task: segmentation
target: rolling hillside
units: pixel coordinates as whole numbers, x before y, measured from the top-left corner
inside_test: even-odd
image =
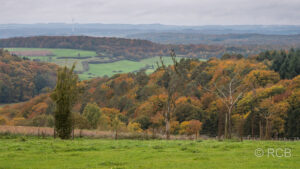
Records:
[[[0,49],[0,103],[4,103],[19,102],[28,100],[39,94],[47,92],[47,88],[53,88],[55,85],[56,75],[56,71],[58,67],[54,64],[47,63],[33,62],[27,59],[25,59],[15,56],[10,55],[10,54],[2,49]]]
[[[201,121],[202,127],[201,134],[212,136],[220,136],[224,134],[224,126],[226,106],[221,97],[214,93],[219,89],[225,90],[231,80],[235,77],[237,86],[232,97],[236,97],[242,91],[244,96],[238,99],[232,115],[233,122],[233,132],[241,134],[239,128],[240,123],[235,122],[243,121],[243,131],[242,135],[247,136],[260,137],[299,137],[300,130],[291,130],[299,125],[299,102],[300,98],[299,73],[297,65],[292,65],[300,52],[292,50],[288,53],[269,52],[250,58],[240,58],[230,57],[219,59],[214,58],[204,62],[193,59],[182,59],[176,65],[176,70],[180,72],[180,76],[169,75],[168,71],[174,70],[174,66],[170,66],[166,69],[159,69],[148,75],[143,72],[118,74],[111,77],[98,78],[87,81],[79,82],[85,89],[72,109],[81,128],[97,128],[103,130],[110,130],[113,117],[118,116],[124,126],[137,125],[139,131],[164,133],[166,121],[164,119],[170,91],[169,86],[176,84],[175,92],[171,98],[176,106],[172,107],[171,122],[171,134],[180,134],[182,126],[189,123],[193,120]],[[54,104],[48,94],[44,94],[24,103],[3,107],[0,113],[6,124],[15,125],[29,125],[50,126],[54,108]],[[101,113],[98,126],[91,127],[85,118],[84,113],[90,107],[98,107]],[[261,134],[261,126],[273,129],[266,132],[270,135]],[[277,63],[277,59],[284,58],[283,62]],[[273,111],[272,116],[266,115],[269,111]],[[286,74],[290,72],[297,72],[292,74]],[[294,71],[283,71],[288,69]],[[299,63],[299,59],[295,61]]]

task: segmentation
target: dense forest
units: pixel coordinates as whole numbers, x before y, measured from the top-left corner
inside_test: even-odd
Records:
[[[165,56],[169,55],[169,49],[175,49],[177,55],[179,55],[187,57],[198,58],[221,57],[224,53],[240,53],[247,56],[253,54],[257,54],[262,51],[268,49],[272,49],[272,47],[266,46],[262,47],[257,45],[233,46],[214,45],[196,44],[181,45],[169,44],[161,44],[155,43],[145,40],[130,39],[118,38],[98,37],[78,36],[38,36],[36,37],[24,37],[5,39],[0,39],[0,47],[4,48],[13,47],[40,48],[61,48],[74,49],[91,50],[96,51],[99,57],[120,57],[126,59],[134,60],[138,60],[155,56]]]
[[[9,54],[9,52],[0,49],[0,104],[5,103],[20,102],[28,100],[39,94],[47,92],[47,88],[52,88],[55,86],[56,72],[57,66],[53,64],[46,63],[32,62],[25,58],[24,59],[17,56],[13,56]]]
[[[159,68],[153,73],[149,75],[142,71],[136,73],[118,74],[108,78],[99,78],[78,83],[82,90],[76,103],[72,109],[75,128],[83,128],[105,130],[112,130],[117,124],[125,130],[153,133],[192,134],[193,128],[201,129],[200,134],[211,136],[223,136],[227,138],[234,136],[250,136],[265,139],[284,137],[300,137],[300,78],[299,74],[300,56],[300,50],[293,50],[287,51],[269,51],[247,58],[240,55],[225,54],[221,59],[212,58],[205,62],[194,59],[182,59],[178,62],[174,61],[174,66],[165,66],[162,59]],[[53,126],[53,113],[56,106],[50,98],[50,94],[45,93],[38,96],[25,103],[5,107],[0,110],[1,119],[3,124],[18,125]],[[120,121],[116,122],[116,116]]]

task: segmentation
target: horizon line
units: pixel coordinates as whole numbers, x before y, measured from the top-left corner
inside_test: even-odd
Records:
[[[136,26],[143,25],[153,25],[168,26],[172,26],[191,27],[195,27],[212,26],[300,26],[300,24],[213,24],[195,25],[181,25],[171,24],[153,23],[142,23],[138,24],[134,23],[110,23],[92,22],[83,23],[75,22],[77,23],[65,22],[43,22],[25,23],[17,23],[11,22],[13,23],[0,23],[0,25],[30,25],[45,24],[43,25],[52,24],[60,24],[71,25],[75,24],[82,25],[96,24],[109,25],[132,25]]]

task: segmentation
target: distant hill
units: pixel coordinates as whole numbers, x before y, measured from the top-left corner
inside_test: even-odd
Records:
[[[0,39],[0,47],[4,48],[15,47],[38,48],[63,48],[72,49],[91,50],[96,51],[99,57],[118,57],[122,56],[124,59],[133,60],[138,60],[151,57],[158,56],[165,56],[169,55],[169,49],[174,48],[177,52],[178,55],[182,55],[188,57],[202,57],[221,56],[226,49],[222,46],[208,45],[170,45],[153,43],[153,42],[145,40],[130,39],[118,38],[98,37],[78,36],[38,36],[36,37],[23,37],[4,39]],[[245,49],[239,49],[242,51]]]
[[[167,44],[197,44],[220,45],[229,45],[233,46],[250,45],[279,46],[277,47],[300,47],[300,34],[290,35],[278,35],[258,34],[254,34],[250,33],[242,34],[235,33],[231,34],[212,34],[196,33],[198,32],[192,33],[164,32],[162,33],[152,32],[150,33],[140,33],[128,35],[128,38],[141,39],[149,40],[153,42]]]
[[[272,45],[246,44],[240,43],[237,45],[224,45],[188,44],[184,45],[176,44],[160,44],[145,40],[118,38],[99,37],[77,36],[38,36],[36,37],[21,37],[5,39],[0,39],[0,47],[3,48],[17,47],[36,48],[59,48],[76,49],[96,51],[99,57],[123,58],[125,60],[138,60],[156,56],[169,56],[169,49],[173,48],[177,54],[183,57],[201,58],[220,57],[225,53],[239,53],[246,56],[260,53],[265,50],[280,48],[289,48],[292,46],[286,45]]]
[[[232,25],[228,26],[224,25],[191,26],[166,25],[158,24],[139,24],[135,25],[131,24],[103,24],[99,23],[89,24],[81,24],[73,23],[75,24],[57,23],[50,23],[48,24],[0,24],[0,38],[20,37],[21,36],[27,37],[30,36],[72,36],[77,35],[94,36],[117,37],[124,37],[128,36],[132,34],[143,33],[186,33],[209,34],[256,34],[279,35],[289,35],[300,34],[300,26],[292,25]]]
[[[58,48],[75,49],[90,50],[97,51],[99,55],[104,54],[109,57],[114,56],[112,57],[123,55],[128,58],[135,59],[140,59],[149,56],[153,56],[158,55],[158,52],[163,49],[160,45],[144,40],[135,40],[119,38],[102,38],[82,36],[40,36],[36,37],[28,37],[24,38],[20,37],[19,38],[3,39],[0,40],[0,47],[15,47],[38,48]]]

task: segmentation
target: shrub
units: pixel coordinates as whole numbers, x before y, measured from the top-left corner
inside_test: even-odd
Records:
[[[140,124],[136,122],[130,122],[127,127],[130,132],[135,132],[139,133],[143,131],[141,128],[141,124]]]
[[[0,125],[6,125],[7,123],[7,121],[4,117],[0,116]]]

